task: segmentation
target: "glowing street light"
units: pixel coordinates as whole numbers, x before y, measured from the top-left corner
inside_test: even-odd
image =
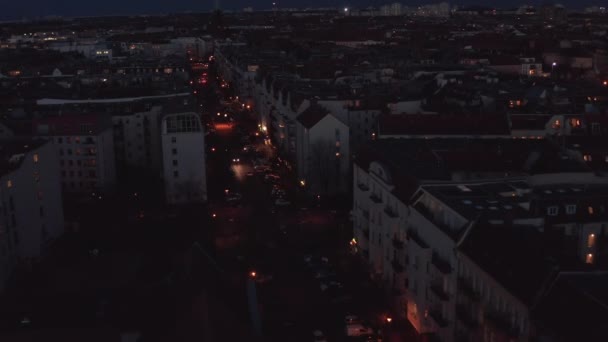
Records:
[[[249,274],[250,277],[252,278],[256,278],[257,274],[255,271],[251,271]]]
[[[386,321],[387,323],[391,323],[392,322],[392,318],[390,317],[386,317]]]

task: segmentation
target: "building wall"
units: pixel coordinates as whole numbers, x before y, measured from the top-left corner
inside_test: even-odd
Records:
[[[203,202],[207,200],[206,174],[205,151],[204,134],[200,119],[196,113],[185,113],[181,114],[171,114],[162,119],[162,129],[163,170],[167,203],[175,204],[198,202]],[[191,130],[180,130],[172,133],[168,128],[168,121],[175,119],[179,117],[184,117],[198,127]]]
[[[349,145],[349,128],[331,115],[327,115],[314,126],[308,130],[298,123],[297,156],[298,179],[306,181],[308,191],[316,194],[335,194],[345,192],[350,185],[348,180],[350,164]]]
[[[97,190],[106,191],[110,191],[114,190],[116,183],[116,176],[114,143],[111,130],[109,129],[94,135],[71,135],[53,136],[53,141],[56,147],[59,158],[61,179],[64,191],[76,193],[85,193]]]
[[[8,250],[0,251],[0,256],[8,256],[24,259],[34,259],[41,256],[48,244],[63,233],[63,210],[61,192],[59,181],[59,165],[56,152],[52,143],[46,143],[38,148],[25,153],[20,166],[16,169],[0,177],[0,194],[2,207],[1,222]]]

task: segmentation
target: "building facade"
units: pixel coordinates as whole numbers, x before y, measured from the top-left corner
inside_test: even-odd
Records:
[[[203,202],[207,200],[206,170],[204,132],[199,115],[192,112],[166,115],[162,120],[161,127],[162,134],[161,138],[163,155],[163,170],[165,186],[166,201],[171,204],[181,204]]]
[[[22,261],[32,261],[40,257],[45,251],[51,242],[63,233],[64,225],[62,199],[60,183],[60,166],[53,142],[26,140],[5,140],[0,143],[0,242],[0,287],[4,284],[17,262]]]

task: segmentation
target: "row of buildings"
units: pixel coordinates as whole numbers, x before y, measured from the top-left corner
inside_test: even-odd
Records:
[[[190,81],[192,70],[209,67],[199,57],[207,53],[202,38],[190,39],[170,30],[139,35],[116,32],[96,33],[94,41],[80,29],[73,28],[78,31],[40,31],[22,34],[1,35],[0,66],[0,286],[4,285],[16,267],[31,265],[44,256],[52,244],[74,223],[68,214],[82,203],[89,203],[91,199],[145,190],[151,196],[162,195],[169,205],[206,202],[207,197],[205,151],[205,127],[201,119],[202,109],[193,93]],[[133,52],[161,34],[171,37],[171,47],[138,53]],[[18,32],[18,26],[11,29]]]
[[[607,332],[601,322],[608,317],[604,287],[608,279],[606,254],[608,177],[608,149],[605,143],[608,124],[608,93],[605,58],[607,21],[591,22],[584,15],[568,18],[568,25],[538,24],[550,11],[539,14],[528,8],[495,16],[472,9],[449,20],[397,18],[356,15],[292,19],[288,25],[273,27],[275,33],[244,30],[238,37],[216,41],[215,55],[221,74],[258,113],[260,130],[269,136],[286,161],[292,165],[300,185],[312,194],[352,194],[353,250],[369,268],[371,277],[384,287],[395,314],[409,321],[420,334],[439,341],[569,341],[574,340],[601,341]],[[584,33],[577,28],[582,21],[591,25]]]

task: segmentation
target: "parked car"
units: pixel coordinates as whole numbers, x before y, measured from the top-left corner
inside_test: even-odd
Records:
[[[372,328],[365,326],[361,324],[350,324],[346,326],[346,335],[350,337],[354,337],[371,335],[375,334]]]
[[[275,200],[275,205],[280,206],[288,206],[292,203],[284,199],[280,198],[279,198]]]
[[[327,342],[327,340],[325,337],[324,333],[320,330],[316,330],[314,331],[313,332],[313,341],[316,342]]]

